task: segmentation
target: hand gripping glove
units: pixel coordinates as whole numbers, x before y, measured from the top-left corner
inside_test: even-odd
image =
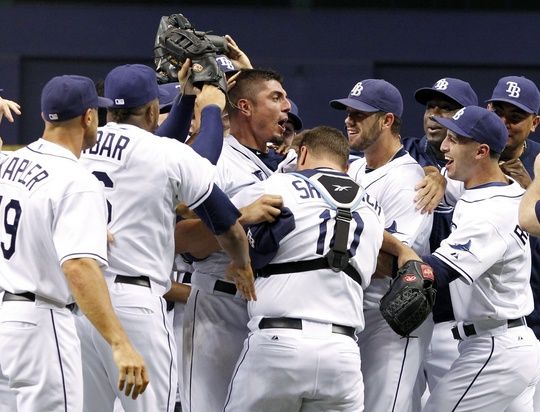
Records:
[[[392,280],[390,288],[380,301],[380,310],[383,317],[394,331],[403,337],[408,336],[427,318],[433,307],[435,300],[436,291],[433,286],[434,276],[431,266],[423,262],[411,260],[405,263],[398,271],[396,275]]]

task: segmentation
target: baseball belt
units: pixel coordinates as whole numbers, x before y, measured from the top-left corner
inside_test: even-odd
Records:
[[[526,321],[524,317],[520,317],[522,318],[507,320],[507,324],[508,328],[512,328],[526,325]],[[463,325],[463,330],[466,337],[477,335],[477,332],[475,328],[474,324]],[[459,340],[463,340],[459,333],[458,327],[456,325],[451,329],[454,339]]]
[[[269,329],[274,328],[293,329],[302,330],[302,319],[296,318],[282,317],[268,318],[262,318],[258,325],[259,329]],[[336,324],[332,324],[332,332],[348,336],[354,339],[355,337],[355,329],[354,327]]]
[[[148,276],[142,276],[136,277],[120,275],[116,275],[114,282],[117,283],[121,283],[135,285],[149,288],[151,287],[150,280]]]
[[[36,294],[29,292],[24,292],[15,294],[5,291],[2,301],[4,302],[9,301],[35,302],[36,298]],[[72,311],[75,307],[75,303],[72,303],[65,306],[68,310]]]

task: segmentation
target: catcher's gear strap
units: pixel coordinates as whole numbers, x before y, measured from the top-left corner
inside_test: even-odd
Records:
[[[349,228],[352,218],[351,209],[355,207],[362,201],[363,195],[363,191],[355,181],[348,177],[321,172],[314,175],[309,178],[299,173],[291,173],[299,177],[315,187],[325,201],[329,204],[332,209],[336,210],[336,223],[334,231],[334,241],[329,252],[325,257],[328,262],[328,266],[333,270],[337,272],[345,269],[349,264],[349,255],[347,246],[349,234]]]
[[[331,268],[329,263],[326,257],[323,257],[311,260],[270,264],[256,271],[256,277],[268,277],[272,275],[287,274],[310,271],[314,270]],[[346,273],[350,277],[361,286],[362,284],[362,280],[360,274],[352,265],[348,264],[342,271]]]

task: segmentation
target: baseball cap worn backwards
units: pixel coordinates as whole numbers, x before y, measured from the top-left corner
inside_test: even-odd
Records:
[[[112,108],[132,108],[141,106],[161,96],[163,97],[165,93],[159,90],[154,70],[145,65],[139,64],[127,64],[115,68],[105,77],[104,92],[104,96],[114,101]]]
[[[538,114],[540,109],[540,93],[534,82],[522,76],[507,76],[500,79],[493,91],[492,96],[487,102],[498,102],[496,101],[506,102],[514,105],[528,113],[532,114],[533,113]]]
[[[401,118],[403,111],[403,102],[402,97],[397,88],[385,80],[379,79],[366,79],[355,84],[347,98],[338,99],[330,101],[330,106],[335,109],[344,110],[348,107],[364,112],[376,112],[380,111],[393,114]]]
[[[451,99],[463,107],[471,105],[478,105],[478,97],[468,82],[459,79],[447,77],[437,80],[432,87],[426,87],[416,90],[414,96],[417,102],[423,105],[426,105],[428,101],[442,96]]]
[[[159,101],[160,113],[167,113],[169,112],[176,97],[179,95],[181,86],[177,81],[173,83],[158,84],[160,94],[159,97]]]
[[[63,75],[54,77],[48,81],[42,90],[41,99],[41,110],[46,121],[51,122],[64,121],[72,119],[81,115],[88,109],[102,107],[109,107],[113,104],[110,99],[98,97],[94,83],[90,78],[76,75]]]
[[[468,106],[459,110],[450,118],[446,118],[433,115],[433,119],[444,127],[460,136],[474,140],[480,143],[487,144],[494,153],[501,153],[507,144],[508,136],[508,131],[500,118],[494,112],[478,106]]]

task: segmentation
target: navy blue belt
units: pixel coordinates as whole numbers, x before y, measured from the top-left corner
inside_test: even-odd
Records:
[[[262,318],[258,325],[260,329],[282,328],[289,329],[295,329],[302,330],[302,319],[296,318],[282,317],[268,318]],[[350,326],[346,326],[337,324],[332,324],[332,332],[348,336],[354,339],[355,335],[355,328]]]
[[[507,320],[507,327],[512,328],[526,325],[526,321],[524,317],[520,317],[522,318]],[[473,336],[477,334],[474,324],[463,325],[463,330],[466,337]],[[454,326],[451,330],[454,338],[458,340],[462,340],[457,326]]]
[[[4,294],[3,299],[2,299],[4,302],[9,301],[35,302],[36,298],[36,294],[29,292],[24,292],[16,294],[11,293],[6,291]],[[71,311],[75,308],[75,303],[72,303],[65,306],[65,307]]]

